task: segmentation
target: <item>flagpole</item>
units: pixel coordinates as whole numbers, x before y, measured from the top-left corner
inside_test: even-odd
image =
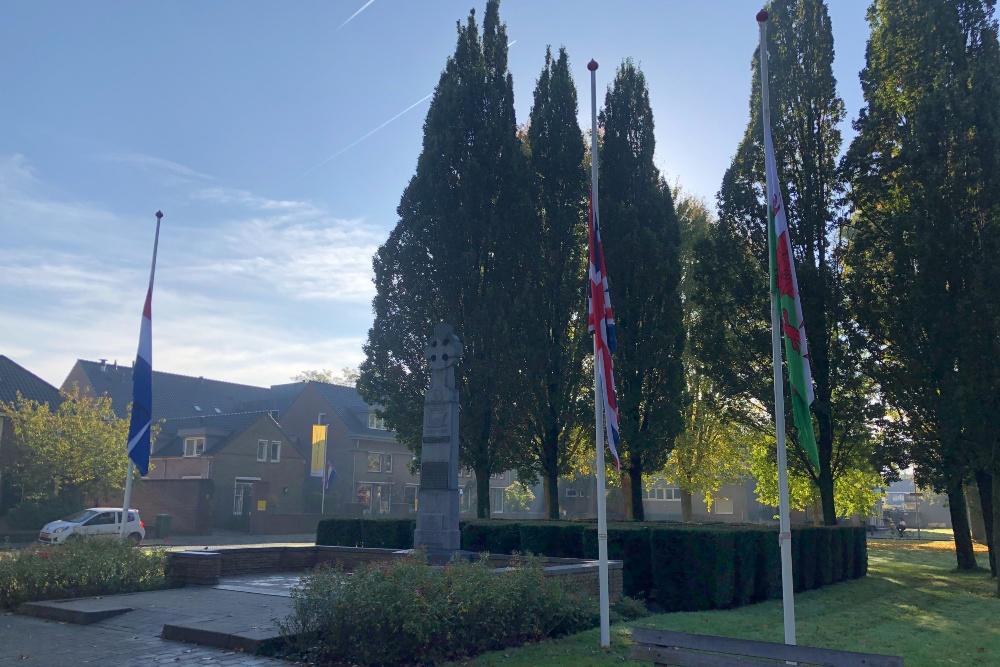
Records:
[[[773,379],[775,411],[775,423],[779,492],[779,541],[781,564],[784,632],[785,644],[796,645],[796,629],[792,564],[789,491],[788,485],[784,404],[784,390],[782,364],[780,319],[778,298],[775,286],[770,285]],[[759,50],[763,132],[770,136],[770,125],[767,32],[768,13],[762,9],[757,15],[760,37]],[[769,246],[775,241],[768,212],[768,231]],[[767,179],[767,206],[771,206],[772,195],[770,179]],[[774,248],[770,248],[769,256],[774,258]]]
[[[126,536],[128,513],[130,508],[133,486],[133,482],[135,466],[133,461],[127,450],[128,463],[125,484],[124,495],[119,532],[120,536],[123,540]],[[156,221],[156,225],[154,239],[154,244],[147,297],[151,295],[155,274],[156,261],[158,249],[158,241],[163,213],[159,210],[155,213]]]
[[[603,403],[599,378],[599,352],[597,348],[598,335],[594,335],[594,379],[597,500],[599,575],[600,633],[600,645],[606,648],[610,646],[609,589],[607,542],[605,461],[604,454]],[[591,149],[591,186],[592,208],[595,224],[599,219],[598,190],[598,143],[596,75],[598,64],[593,58],[587,65],[591,75],[591,106],[592,126]],[[595,322],[595,328],[601,325]]]

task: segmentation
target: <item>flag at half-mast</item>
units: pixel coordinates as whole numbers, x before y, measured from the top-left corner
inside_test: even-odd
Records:
[[[789,377],[793,418],[798,435],[798,442],[818,472],[819,461],[810,407],[814,400],[814,392],[807,338],[786,215],[778,179],[771,129],[765,119],[764,126],[766,184],[768,203],[768,221],[770,284],[778,303],[781,329],[785,344],[785,359]]]
[[[147,475],[150,455],[150,434],[152,423],[152,334],[151,309],[160,222],[163,214],[158,211],[152,263],[148,287],[143,309],[138,348],[133,370],[133,394],[127,448],[128,456],[141,475]]]
[[[597,372],[597,392],[600,396],[594,398],[603,402],[603,413],[608,445],[617,467],[620,471],[620,461],[618,451],[620,440],[618,405],[614,381],[612,355],[616,348],[616,332],[603,249],[598,222],[595,218],[591,193],[588,226],[589,252],[589,261],[588,330],[594,336],[595,364]]]

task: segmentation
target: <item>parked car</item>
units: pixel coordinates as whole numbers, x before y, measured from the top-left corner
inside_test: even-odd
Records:
[[[48,544],[60,544],[70,539],[77,539],[81,537],[93,537],[116,538],[121,534],[121,508],[98,507],[85,509],[62,519],[51,522],[42,527],[37,541]],[[125,533],[126,538],[135,544],[140,544],[145,537],[145,526],[136,509],[129,509]]]

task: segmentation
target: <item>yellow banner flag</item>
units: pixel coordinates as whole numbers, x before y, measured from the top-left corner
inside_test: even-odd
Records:
[[[326,457],[327,433],[327,425],[323,424],[315,424],[312,428],[311,469],[310,475],[313,477],[324,478]]]

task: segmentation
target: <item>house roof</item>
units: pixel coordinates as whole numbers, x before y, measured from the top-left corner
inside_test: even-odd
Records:
[[[153,455],[159,457],[183,455],[183,440],[185,436],[202,431],[207,435],[205,454],[211,454],[222,450],[233,439],[240,435],[264,416],[268,419],[283,433],[280,426],[271,413],[265,410],[169,419],[162,421],[161,429],[153,449]],[[286,439],[291,439],[285,434]]]
[[[255,409],[270,409],[271,390],[267,388],[163,372],[154,370],[152,379],[153,419],[166,419],[226,414]],[[132,367],[96,361],[78,360],[76,365],[85,375],[97,395],[111,396],[113,408],[118,416],[124,416],[132,399]]]
[[[19,393],[25,398],[42,403],[48,403],[53,409],[61,403],[61,397],[58,389],[13,361],[8,356],[0,355],[0,402],[13,403]]]
[[[368,405],[354,387],[320,382],[310,382],[324,399],[328,402],[342,420],[351,436],[382,440],[394,440],[396,434],[392,431],[368,428],[368,416],[372,411],[372,406]]]

